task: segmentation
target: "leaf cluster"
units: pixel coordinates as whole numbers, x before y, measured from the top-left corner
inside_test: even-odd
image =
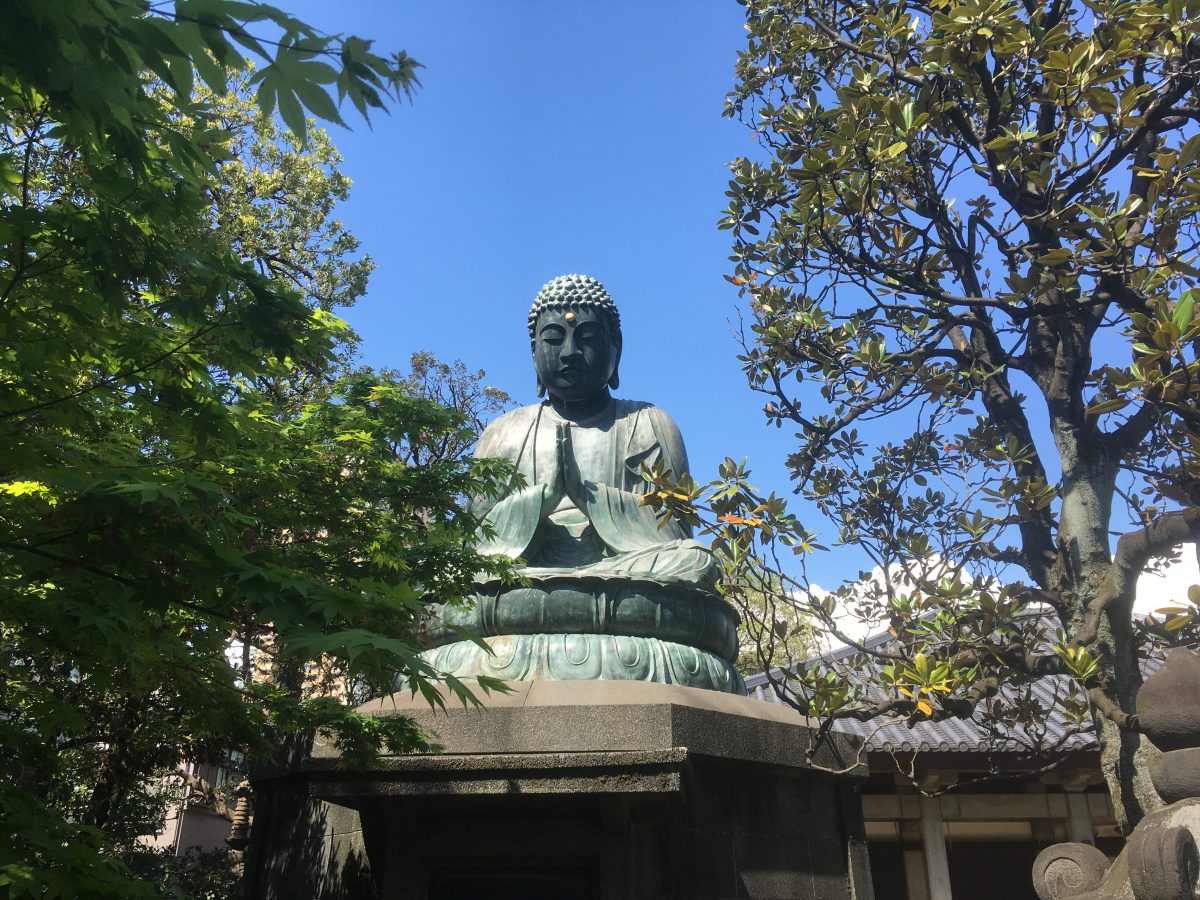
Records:
[[[390,690],[397,675],[426,695],[439,675],[415,655],[425,597],[465,597],[477,573],[507,572],[505,562],[477,556],[466,497],[494,491],[510,474],[504,466],[431,451],[471,443],[468,417],[426,398],[396,374],[348,368],[355,336],[331,311],[361,295],[371,264],[331,212],[348,187],[327,137],[296,111],[338,121],[332,90],[365,114],[414,86],[412,60],[376,56],[362,39],[325,36],[271,6],[228,0],[19,2],[8,5],[0,43],[0,577],[0,892],[13,896],[137,896],[154,892],[121,861],[132,835],[155,817],[148,778],[183,761],[216,761],[235,749],[265,759],[314,730],[326,730],[348,759],[366,765],[378,754],[429,746],[405,718],[370,719],[327,699],[303,696],[289,677],[257,681],[228,663],[229,646],[271,641],[282,672],[297,672],[310,660],[331,660],[364,692]],[[454,681],[450,691],[470,702],[468,686]],[[284,134],[270,117],[274,108],[292,131]],[[243,51],[266,63],[253,70]]]
[[[727,206],[718,224],[732,237],[731,281],[747,301],[740,359],[751,387],[764,395],[766,421],[795,432],[796,448],[787,460],[796,493],[832,527],[834,545],[852,546],[870,559],[879,578],[851,579],[832,593],[814,592],[792,563],[795,605],[836,635],[840,616],[892,631],[893,650],[864,654],[895,668],[893,697],[859,697],[854,716],[971,717],[994,706],[1050,714],[1013,694],[1050,671],[1075,677],[1101,717],[1104,741],[1118,740],[1139,679],[1138,658],[1150,637],[1184,639],[1185,629],[1135,632],[1129,619],[1134,586],[1142,568],[1200,535],[1196,260],[1200,247],[1200,42],[1193,3],[988,0],[798,0],[752,3],[746,5],[748,37],[725,112],[754,131],[759,150],[732,163]],[[763,537],[814,543],[777,508],[766,519],[744,503],[738,512],[712,506],[710,529],[742,528],[741,538],[713,543],[736,566],[751,545],[774,566]],[[947,668],[934,691],[917,673],[919,658]],[[1078,712],[1066,694],[1060,711]]]

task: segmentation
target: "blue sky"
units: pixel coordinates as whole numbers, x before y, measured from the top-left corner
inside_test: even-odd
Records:
[[[695,477],[707,480],[725,455],[749,458],[758,487],[788,491],[784,460],[791,436],[764,425],[760,401],[747,389],[735,356],[736,290],[723,279],[731,244],[715,224],[724,206],[728,161],[753,149],[748,131],[721,114],[745,34],[741,7],[732,0],[585,3],[536,0],[444,4],[290,0],[288,9],[321,29],[373,38],[379,51],[403,49],[425,65],[414,101],[351,131],[332,130],[355,189],[340,213],[378,264],[367,295],[345,316],[363,336],[363,356],[369,364],[402,367],[418,348],[486,370],[490,381],[524,404],[536,399],[524,319],[538,287],[557,274],[581,272],[603,280],[622,312],[625,340],[620,396],[652,401],[674,415],[684,433]]]
[[[720,115],[745,34],[741,7],[733,0],[606,0],[464,0],[458,3],[286,0],[288,10],[328,32],[371,37],[380,53],[403,49],[425,65],[414,101],[353,130],[331,129],[355,189],[340,213],[378,264],[367,296],[345,316],[363,336],[362,355],[369,364],[404,368],[412,352],[424,349],[487,371],[490,381],[524,404],[536,399],[524,319],[538,287],[556,275],[580,271],[602,279],[622,310],[625,336],[621,396],[652,401],[672,413],[685,433],[694,477],[707,481],[725,455],[749,459],[758,487],[789,493],[784,457],[796,444],[790,432],[766,427],[759,399],[747,389],[736,360],[737,291],[727,283],[729,240],[714,224],[726,203],[727,162],[755,149],[744,127]],[[871,566],[864,554],[844,548],[810,558],[808,575],[829,588]],[[793,503],[807,525],[829,538],[831,526]],[[1039,438],[1047,440],[1040,404],[1033,405]],[[1176,580],[1200,578],[1190,558]]]

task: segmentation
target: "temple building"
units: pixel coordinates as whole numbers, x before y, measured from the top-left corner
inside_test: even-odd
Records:
[[[1064,721],[1051,716],[1041,742],[1060,748],[1061,764],[1048,773],[1034,774],[1047,760],[1029,761],[1018,740],[999,740],[958,719],[922,723],[841,721],[834,727],[863,739],[870,775],[863,788],[863,809],[875,900],[1036,900],[1030,877],[1034,859],[1043,848],[1065,841],[1089,842],[1114,859],[1124,846],[1101,772],[1098,744],[1093,733],[1074,734]],[[1067,676],[1045,676],[1033,685],[1034,696],[1048,709],[1056,697],[1075,690]],[[749,695],[766,702],[782,703],[770,681],[783,677],[779,670],[746,677]],[[855,654],[850,647],[810,660],[808,664],[837,663]],[[891,639],[886,633],[867,639],[863,646],[878,647]],[[1012,777],[988,777],[997,771]]]

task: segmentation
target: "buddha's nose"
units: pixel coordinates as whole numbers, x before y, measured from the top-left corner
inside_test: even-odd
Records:
[[[569,336],[565,339],[560,357],[562,360],[573,359],[581,355],[580,346]]]

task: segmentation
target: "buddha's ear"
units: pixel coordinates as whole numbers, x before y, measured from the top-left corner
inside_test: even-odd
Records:
[[[618,333],[615,343],[615,358],[612,375],[609,380],[608,385],[610,389],[615,390],[619,388],[619,366],[621,357],[622,345],[622,339]]]
[[[546,396],[546,388],[539,375],[536,378],[536,395],[540,400]],[[536,344],[531,338],[531,355],[533,359],[535,374],[536,376],[537,365]]]

